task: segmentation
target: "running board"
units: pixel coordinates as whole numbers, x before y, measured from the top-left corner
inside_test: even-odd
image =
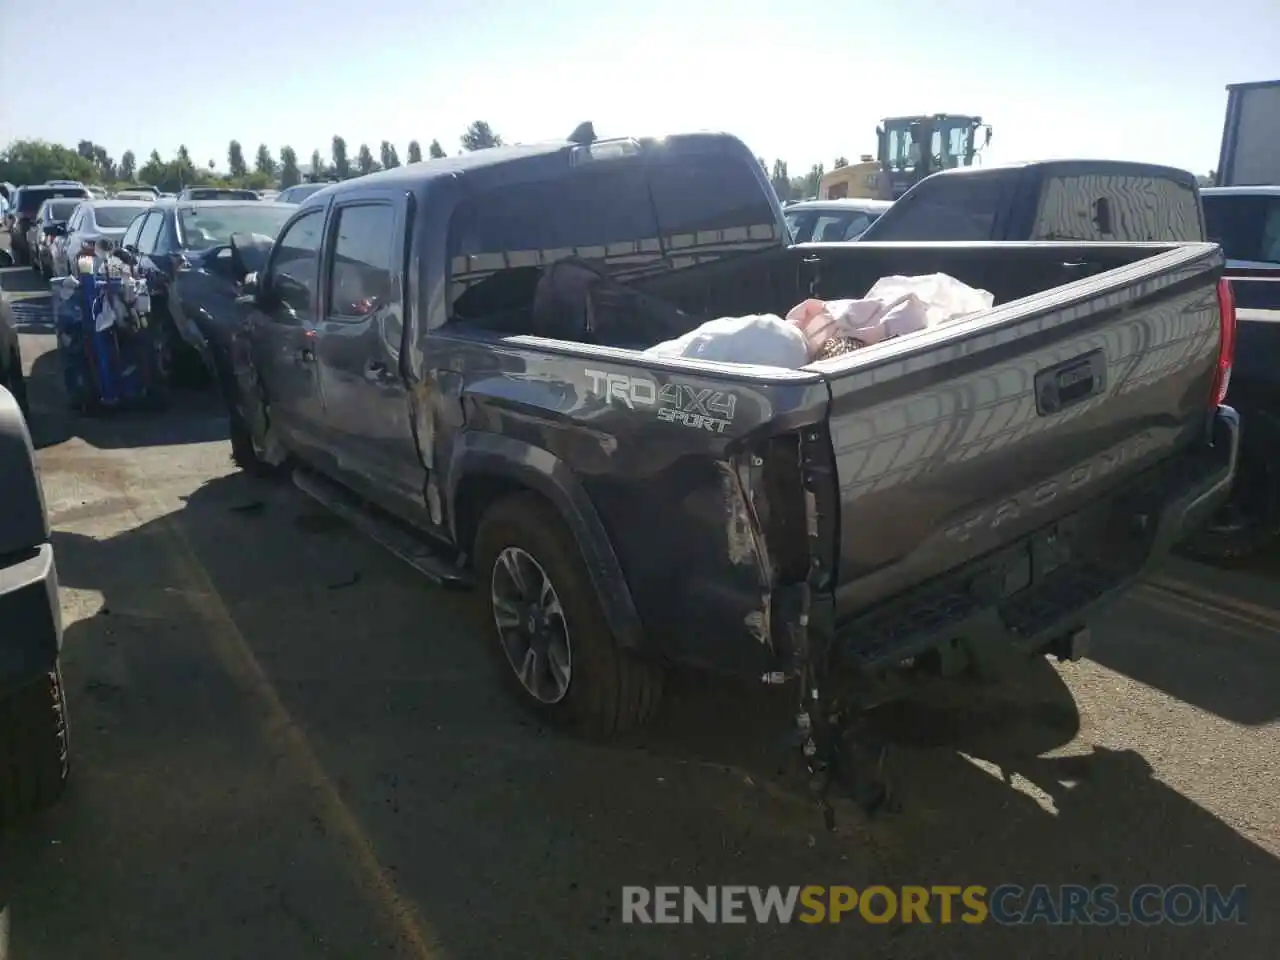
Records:
[[[453,586],[471,586],[471,578],[465,570],[433,549],[422,539],[393,518],[380,514],[344,487],[309,470],[294,469],[293,482],[299,489],[437,584]]]

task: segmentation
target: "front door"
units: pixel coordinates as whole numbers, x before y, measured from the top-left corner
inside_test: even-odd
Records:
[[[267,403],[269,426],[290,450],[309,460],[315,460],[324,448],[324,412],[316,359],[316,312],[319,302],[318,290],[319,258],[326,211],[322,208],[304,213],[285,228],[266,268],[262,281],[263,304],[254,308],[250,327],[253,359]]]
[[[330,232],[332,255],[326,256],[324,318],[320,325],[317,353],[333,452],[345,479],[391,511],[417,519],[423,508],[424,471],[417,453],[409,411],[409,397],[400,364],[404,319],[405,202],[401,199],[355,199],[336,207]]]

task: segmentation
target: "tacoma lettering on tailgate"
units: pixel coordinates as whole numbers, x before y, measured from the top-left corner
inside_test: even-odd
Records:
[[[1125,465],[1137,461],[1160,444],[1153,432],[1147,431],[1136,435],[1120,445],[996,504],[981,510],[947,527],[944,532],[946,537],[961,542],[967,541],[974,533],[986,529],[994,529],[1005,523],[1015,520],[1028,511],[1043,507],[1058,497],[1104,477]]]

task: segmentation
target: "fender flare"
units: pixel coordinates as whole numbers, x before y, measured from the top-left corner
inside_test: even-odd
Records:
[[[634,650],[645,646],[645,631],[613,546],[593,504],[571,468],[548,450],[522,440],[493,433],[467,431],[458,435],[451,454],[446,481],[450,533],[457,544],[459,534],[455,506],[462,485],[467,479],[482,477],[506,479],[544,496],[554,505],[576,542],[611,629],[620,645]]]

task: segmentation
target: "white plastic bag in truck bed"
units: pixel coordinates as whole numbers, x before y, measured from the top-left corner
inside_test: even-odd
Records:
[[[989,292],[973,288],[945,274],[912,277],[890,276],[877,281],[864,298],[825,301],[810,298],[788,312],[787,320],[800,328],[805,335],[811,359],[822,359],[892,338],[931,328],[990,308],[995,300]]]
[[[989,292],[973,288],[946,274],[918,276],[892,276],[879,279],[864,298],[826,301],[811,298],[794,307],[784,320],[771,314],[712,319],[680,337],[647,348],[646,355],[694,358],[724,362],[795,368],[885,340],[937,326],[991,308],[994,298]]]
[[[774,315],[767,314],[736,317],[723,317],[708,321],[682,336],[656,345],[645,350],[646,355],[666,357],[682,357],[724,362],[795,368],[803,367],[809,360],[809,353],[804,334],[798,327]]]

